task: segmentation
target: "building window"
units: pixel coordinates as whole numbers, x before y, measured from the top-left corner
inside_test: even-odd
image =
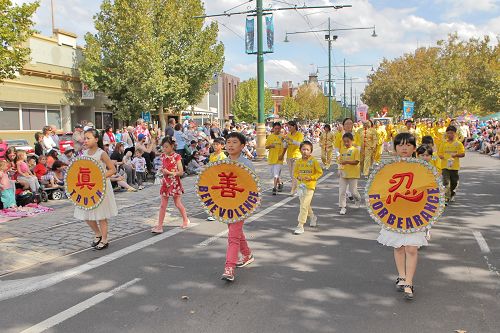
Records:
[[[94,124],[96,129],[105,129],[105,126],[113,126],[113,117],[112,113],[108,112],[95,112],[95,124]]]
[[[45,110],[43,109],[35,109],[23,108],[22,111],[23,126],[23,130],[40,130],[46,125],[45,116]]]
[[[20,128],[19,117],[19,108],[7,107],[3,107],[3,112],[0,112],[0,130],[19,130]]]
[[[54,125],[58,128],[60,128],[62,127],[61,120],[61,114],[59,109],[48,109],[47,112],[47,120],[48,124],[46,125]]]

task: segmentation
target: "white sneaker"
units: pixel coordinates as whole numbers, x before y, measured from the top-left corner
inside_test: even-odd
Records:
[[[216,220],[213,216],[209,216],[209,218],[208,216],[206,220],[209,221],[216,221]]]
[[[430,241],[431,239],[431,233],[429,229],[427,229],[426,232],[425,239],[426,237],[427,241]]]
[[[304,233],[304,227],[302,226],[298,226],[294,231],[295,236],[296,235],[299,235]]]
[[[316,215],[312,215],[310,219],[310,227],[316,227],[317,225],[317,219],[318,219]]]
[[[453,196],[455,195],[451,196],[449,201],[451,202],[455,202],[455,196]]]
[[[346,213],[346,208],[341,208],[339,215],[340,214],[341,215],[345,215]]]

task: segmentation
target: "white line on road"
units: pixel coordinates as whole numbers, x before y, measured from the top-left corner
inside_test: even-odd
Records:
[[[40,333],[61,323],[98,304],[118,293],[121,291],[126,289],[141,280],[140,278],[136,278],[132,280],[120,286],[119,286],[108,292],[103,292],[96,295],[45,320],[21,332],[22,333]]]
[[[250,223],[256,220],[261,218],[271,212],[291,201],[298,197],[290,196],[278,202],[254,215],[247,219],[245,223]],[[205,247],[211,244],[216,241],[220,238],[228,234],[228,230],[225,230],[209,238],[196,245],[195,247]],[[317,183],[319,184],[334,174],[332,171],[320,179]]]
[[[37,291],[49,287],[78,275],[106,264],[110,262],[154,244],[173,236],[187,229],[177,227],[159,235],[150,238],[117,251],[76,267],[60,272],[25,279],[8,281],[0,281],[0,301],[9,299]],[[189,228],[196,227],[197,223],[191,223]]]
[[[480,248],[482,253],[489,253],[491,252],[489,247],[481,232],[477,231],[473,231],[473,234]]]

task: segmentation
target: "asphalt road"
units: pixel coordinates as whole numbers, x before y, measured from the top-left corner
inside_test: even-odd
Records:
[[[244,227],[256,260],[252,265],[238,270],[235,283],[227,283],[219,279],[223,270],[226,244],[225,225],[193,218],[194,226],[186,231],[171,226],[163,235],[156,236],[143,232],[113,242],[108,251],[85,251],[3,277],[0,283],[0,326],[2,332],[267,332],[452,332],[458,330],[477,333],[500,333],[500,275],[496,267],[500,267],[500,172],[500,161],[471,153],[464,159],[457,201],[447,209],[443,217],[433,230],[430,246],[421,250],[415,283],[415,300],[409,303],[394,289],[395,269],[391,250],[375,242],[379,229],[369,218],[365,209],[348,209],[348,216],[338,216],[338,178],[329,172],[318,188],[313,201],[313,208],[318,216],[319,228],[306,228],[306,233],[300,236],[292,235],[298,212],[298,198],[291,198],[284,194],[273,196],[266,192],[259,217]]]

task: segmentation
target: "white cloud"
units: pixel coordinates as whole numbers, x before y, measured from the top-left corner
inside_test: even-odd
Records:
[[[477,12],[491,12],[496,11],[500,8],[498,0],[436,0],[436,3],[446,5],[448,9],[444,14],[444,18],[449,19],[461,17],[465,14],[469,14]]]

